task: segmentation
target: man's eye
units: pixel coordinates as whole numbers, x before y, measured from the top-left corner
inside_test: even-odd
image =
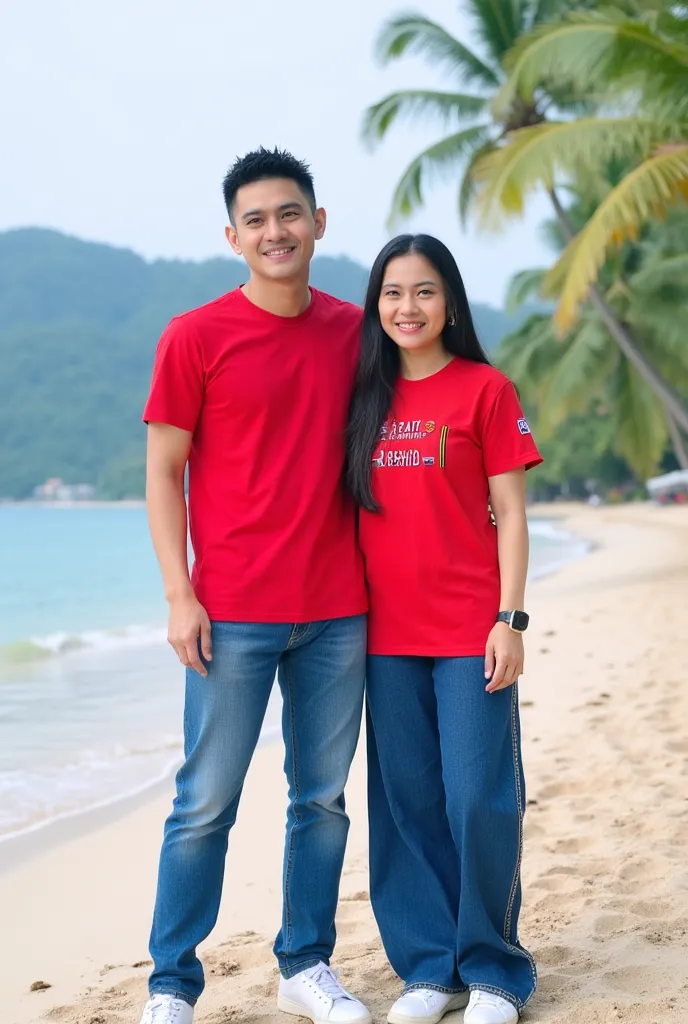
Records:
[[[259,218],[252,218],[247,222],[248,226],[254,226],[260,223]]]

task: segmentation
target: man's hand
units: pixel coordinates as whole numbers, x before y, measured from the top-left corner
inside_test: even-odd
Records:
[[[207,676],[207,671],[199,655],[198,640],[200,635],[203,658],[207,661],[212,661],[210,620],[205,610],[193,594],[170,602],[168,633],[168,641],[175,651],[181,663],[203,676]]]
[[[514,684],[522,672],[524,663],[524,648],[522,635],[511,630],[506,623],[496,623],[490,632],[486,646],[485,663],[485,677],[490,680],[486,688],[487,693],[491,693]]]

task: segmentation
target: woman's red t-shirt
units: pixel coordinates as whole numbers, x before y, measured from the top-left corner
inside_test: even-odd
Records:
[[[496,530],[489,515],[489,478],[525,465],[526,470],[542,462],[512,383],[494,367],[457,358],[440,371],[422,380],[398,379],[393,404],[373,456],[373,494],[382,511],[378,514],[361,510],[359,527],[369,593],[368,652],[383,655],[463,656],[481,655],[500,606],[500,586]]]

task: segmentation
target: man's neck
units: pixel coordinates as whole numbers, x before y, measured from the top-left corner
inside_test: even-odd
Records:
[[[285,317],[296,317],[305,311],[310,304],[311,294],[308,284],[308,279],[279,281],[267,280],[252,276],[242,290],[249,301],[260,308],[275,315]]]

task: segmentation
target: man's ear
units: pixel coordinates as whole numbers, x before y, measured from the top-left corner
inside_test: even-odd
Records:
[[[225,227],[225,234],[226,238],[236,255],[242,255],[242,250],[240,245],[235,227],[231,224]]]
[[[321,240],[325,232],[327,216],[324,208],[319,208],[314,212],[315,230],[315,240]]]

